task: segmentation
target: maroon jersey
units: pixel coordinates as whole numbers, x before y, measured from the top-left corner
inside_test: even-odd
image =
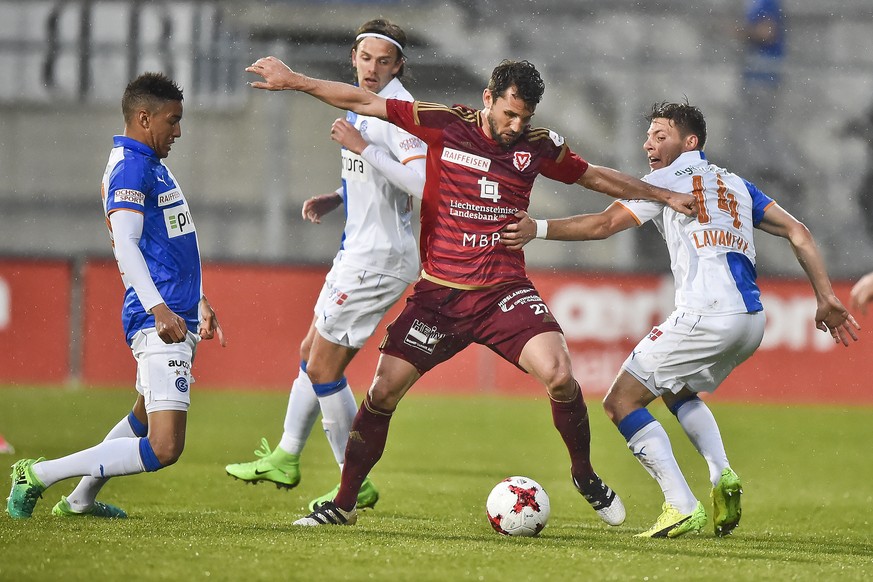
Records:
[[[419,101],[411,102],[387,99],[387,120],[422,139],[428,144],[426,179],[421,210],[420,252],[423,270],[429,276],[456,286],[482,287],[526,279],[523,251],[510,250],[499,242],[499,231],[507,224],[513,222],[515,211],[528,209],[531,189],[538,174],[569,184],[576,182],[588,168],[588,163],[570,150],[559,135],[545,128],[528,128],[511,148],[505,149],[487,135],[481,126],[487,122],[480,111],[461,106],[448,107]]]

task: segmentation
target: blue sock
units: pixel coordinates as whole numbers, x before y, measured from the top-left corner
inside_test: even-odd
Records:
[[[146,471],[153,472],[162,468],[163,466],[156,456],[148,438],[140,438],[139,443],[139,449],[141,460]]]
[[[641,429],[651,423],[656,422],[656,420],[646,408],[639,408],[626,416],[618,425],[618,429],[623,436],[628,441]]]
[[[336,393],[344,389],[348,384],[346,377],[343,376],[338,380],[334,382],[324,383],[319,384],[313,383],[313,388],[317,396],[322,397]]]
[[[135,435],[139,437],[146,437],[148,432],[147,426],[139,421],[132,411],[128,414],[128,421]]]
[[[673,403],[669,408],[669,409],[674,415],[678,415],[678,411],[683,405],[687,403],[695,400],[699,400],[699,395],[694,394],[686,398]]]

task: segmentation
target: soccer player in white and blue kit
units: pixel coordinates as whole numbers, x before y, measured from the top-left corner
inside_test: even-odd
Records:
[[[331,127],[331,138],[342,145],[342,186],[336,192],[308,199],[303,206],[303,218],[316,223],[327,213],[343,204],[347,213],[341,246],[315,305],[313,321],[300,349],[301,365],[290,394],[281,440],[272,452],[265,438],[255,460],[226,466],[227,474],[253,484],[265,480],[284,488],[294,488],[300,481],[299,458],[318,415],[322,413],[322,425],[338,464],[342,468],[350,428],[358,407],[343,371],[376,329],[381,318],[419,275],[419,257],[412,227],[412,197],[420,199],[424,188],[426,147],[420,139],[378,118],[348,113],[345,119],[337,119]],[[404,71],[406,35],[400,27],[384,19],[374,19],[358,28],[351,55],[358,85],[383,97],[413,101],[400,79]],[[374,484],[367,478],[358,495],[358,508],[372,507],[380,496]],[[335,490],[310,501],[310,506],[333,498]]]
[[[41,493],[55,482],[72,477],[84,476],[71,495],[62,498],[51,511],[57,516],[127,517],[123,509],[96,500],[97,494],[110,477],[156,471],[177,461],[183,450],[192,376],[192,366],[197,342],[217,336],[224,346],[223,333],[202,289],[200,254],[196,232],[185,195],[171,172],[163,163],[176,139],[181,138],[182,90],[171,80],[160,73],[145,73],[129,83],[121,100],[126,132],[116,137],[102,181],[104,211],[115,255],[126,288],[121,315],[125,338],[137,363],[136,389],[139,394],[131,412],[116,425],[99,445],[55,460],[23,459],[13,465],[11,490],[6,509],[12,518],[29,518]]]
[[[666,499],[657,522],[638,537],[674,537],[701,530],[707,521],[707,512],[691,491],[677,463],[666,432],[645,406],[660,396],[707,463],[712,487],[714,532],[720,537],[731,533],[741,520],[741,481],[729,464],[716,420],[697,393],[714,391],[733,369],[752,355],[762,340],[766,321],[756,281],[754,227],[787,239],[813,287],[817,304],[815,318],[817,329],[831,333],[835,342],[847,345],[856,338],[857,323],[835,295],[822,258],[808,229],[748,181],[708,161],[703,152],[706,139],[706,121],[699,109],[686,103],[662,103],[654,105],[647,119],[651,122],[644,145],[651,171],[643,181],[679,192],[693,193],[697,201],[697,217],[686,217],[656,202],[619,200],[602,213],[537,222],[522,214],[519,224],[507,227],[502,240],[512,248],[520,248],[534,237],[556,240],[599,240],[653,219],[668,244],[675,284],[675,311],[634,348],[604,400],[605,411],[627,441],[629,449],[661,487]]]

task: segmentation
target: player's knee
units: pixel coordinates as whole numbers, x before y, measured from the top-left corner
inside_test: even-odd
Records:
[[[384,384],[375,383],[370,389],[368,393],[370,403],[380,411],[391,413],[396,409],[402,396],[399,392]]]
[[[140,453],[144,466],[147,471],[155,471],[173,464],[179,459],[184,447],[184,443],[174,439],[169,440],[165,439],[143,438],[140,442]]]

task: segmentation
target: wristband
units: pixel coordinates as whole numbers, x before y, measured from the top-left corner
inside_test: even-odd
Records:
[[[547,235],[548,225],[548,220],[541,220],[535,219],[534,221],[536,224],[536,233],[535,238],[541,239],[545,239]]]

